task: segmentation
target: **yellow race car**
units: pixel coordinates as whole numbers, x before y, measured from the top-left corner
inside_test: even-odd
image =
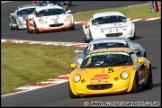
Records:
[[[86,95],[105,94],[121,93],[134,92],[138,92],[140,87],[145,88],[152,88],[152,77],[151,62],[147,59],[143,57],[137,57],[137,56],[131,49],[127,48],[108,48],[104,49],[100,49],[92,51],[84,58],[82,63],[79,67],[77,64],[71,64],[71,68],[75,69],[70,73],[69,78],[69,95],[71,98],[75,98]]]

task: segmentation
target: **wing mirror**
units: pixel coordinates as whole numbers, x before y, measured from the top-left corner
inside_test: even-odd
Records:
[[[72,11],[71,10],[67,10],[66,13],[71,13]]]
[[[69,66],[73,69],[81,67],[80,66],[80,64],[78,64],[73,63]]]
[[[142,57],[138,58],[138,63],[144,63],[144,59],[145,58]]]
[[[34,18],[36,16],[32,14],[31,14],[29,15],[28,16],[29,21],[30,20]]]
[[[77,54],[82,54],[84,52],[81,50],[76,49],[74,52]]]

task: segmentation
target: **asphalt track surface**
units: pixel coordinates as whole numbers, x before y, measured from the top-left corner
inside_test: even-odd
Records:
[[[4,96],[1,96],[1,106],[6,107],[10,106],[11,107],[55,107],[59,106],[66,107],[82,107],[86,106],[90,107],[92,102],[98,102],[104,104],[110,102],[115,102],[106,106],[109,107],[115,105],[119,106],[125,102],[124,104],[128,104],[132,102],[135,105],[140,105],[137,103],[142,103],[142,105],[150,105],[148,106],[155,105],[153,106],[160,105],[161,107],[161,24],[161,20],[153,20],[155,21],[135,22],[137,34],[137,39],[132,41],[140,43],[146,50],[148,58],[152,64],[153,84],[153,88],[149,90],[142,90],[138,93],[117,94],[113,95],[104,95],[92,96],[84,97],[76,99],[71,99],[68,94],[68,82],[61,84],[56,85],[42,88],[26,92]],[[10,2],[1,4],[1,39],[10,39],[25,40],[44,41],[77,42],[83,42],[82,36],[81,25],[76,25],[76,29],[73,31],[60,31],[47,33],[37,34],[27,34],[26,30],[15,31],[11,31],[9,27],[8,20],[9,13],[13,12],[17,6],[31,3],[28,1],[23,2],[19,1],[20,2]],[[78,12],[94,10],[106,8],[118,7],[138,4],[145,2],[131,1],[104,1],[96,2],[98,1],[93,2],[93,1],[89,2],[81,1],[73,1],[73,5],[70,9],[75,13]]]

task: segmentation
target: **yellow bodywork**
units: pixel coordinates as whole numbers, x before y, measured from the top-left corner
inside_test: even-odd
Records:
[[[73,94],[77,96],[82,95],[102,94],[106,94],[123,93],[130,92],[132,89],[134,79],[135,75],[141,64],[145,63],[147,69],[143,71],[146,71],[142,73],[143,77],[147,79],[148,75],[148,71],[150,62],[145,58],[141,57],[138,59],[138,63],[137,61],[134,61],[133,65],[123,66],[118,66],[99,68],[85,68],[83,69],[79,68],[75,68],[70,74],[69,78],[69,82],[70,88]],[[113,48],[109,49],[103,49],[90,52],[92,53],[109,51],[119,51],[130,52],[130,50],[126,48],[121,49],[115,48],[116,49]],[[128,78],[124,79],[121,78],[121,73],[123,72],[127,72],[128,74]],[[81,79],[77,82],[74,81],[74,76],[76,75],[80,75]],[[78,66],[75,64],[71,64],[72,69],[73,68]],[[146,79],[144,82],[139,85],[142,85],[147,83],[147,80]],[[89,88],[87,87],[90,86]]]

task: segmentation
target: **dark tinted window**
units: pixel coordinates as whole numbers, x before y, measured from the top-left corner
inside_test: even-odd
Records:
[[[27,15],[32,13],[35,9],[36,8],[27,8],[29,9],[24,9],[17,12],[17,15],[21,15],[19,16],[23,15]]]

